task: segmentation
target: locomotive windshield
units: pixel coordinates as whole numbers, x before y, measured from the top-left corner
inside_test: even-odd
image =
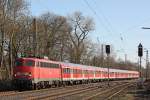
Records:
[[[29,60],[21,61],[23,60],[18,60],[15,62],[15,66],[35,66],[35,61]]]
[[[18,61],[15,62],[15,66],[23,66],[23,61],[16,60]]]

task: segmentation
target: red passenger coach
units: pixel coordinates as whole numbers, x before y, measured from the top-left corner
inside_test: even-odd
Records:
[[[14,72],[13,77],[14,75],[14,86],[20,89],[25,88],[35,89],[39,88],[43,88],[51,86],[56,86],[73,84],[77,84],[93,82],[99,82],[99,81],[107,79],[109,75],[109,78],[114,80],[117,79],[126,79],[137,78],[139,77],[139,73],[136,71],[123,70],[115,69],[109,69],[109,74],[108,73],[108,69],[106,68],[91,66],[77,64],[61,62],[53,61],[47,59],[31,58],[17,58],[15,62]]]

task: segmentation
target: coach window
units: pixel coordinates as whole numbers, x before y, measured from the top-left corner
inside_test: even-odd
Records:
[[[79,74],[79,70],[77,68],[76,70],[76,74]]]
[[[82,72],[82,69],[80,69],[80,74],[84,74]]]
[[[59,68],[59,64],[50,63],[50,67],[53,68]]]
[[[40,63],[42,68],[43,66],[44,68],[44,63],[43,62]]]
[[[41,67],[45,67],[45,62],[41,62],[43,63],[43,66]]]
[[[73,69],[73,74],[75,74],[75,69]]]
[[[79,70],[77,68],[76,70],[76,74],[79,74]]]
[[[107,72],[104,72],[104,75],[107,76]]]
[[[97,74],[100,74],[100,71],[97,71]]]
[[[68,67],[67,69],[67,73],[69,74],[70,73],[70,69]]]
[[[49,67],[49,63],[46,63],[46,67]]]
[[[39,61],[38,64],[39,68],[41,66]]]
[[[85,74],[88,74],[88,70],[85,70]]]
[[[40,66],[43,67],[43,63],[41,62],[40,61]]]
[[[54,68],[54,64],[52,62],[50,65],[51,68]]]
[[[67,68],[63,68],[63,73],[67,73]]]
[[[47,65],[46,61],[45,63],[44,61],[44,67],[48,66]]]
[[[84,70],[82,70],[84,75],[85,73],[86,75],[86,71]]]
[[[82,68],[82,74],[85,74],[84,70]]]
[[[116,75],[114,74],[116,73],[112,72],[112,76]]]
[[[93,71],[93,74],[96,74],[96,71]]]
[[[76,74],[77,74],[77,69],[73,69],[73,73]]]
[[[40,66],[39,65],[39,62],[36,62],[36,67]]]
[[[85,70],[83,70],[83,74],[86,74]]]
[[[89,74],[92,74],[92,72],[93,71],[89,70]]]
[[[78,74],[81,74],[81,70],[79,68],[78,70]]]
[[[95,71],[95,75],[99,74],[98,73],[98,71]]]
[[[44,62],[41,62],[41,67],[44,67]]]
[[[99,74],[102,74],[102,71],[99,71]]]
[[[82,70],[82,74],[85,74],[85,72],[86,71]]]
[[[64,68],[63,71],[63,73],[68,74],[70,73],[70,69],[68,68]]]
[[[70,73],[73,73],[73,71],[74,70],[70,69]]]
[[[75,74],[75,69],[73,69],[73,74]]]
[[[36,63],[36,67],[39,66],[37,61]]]
[[[45,67],[47,67],[47,63],[45,61],[44,66]]]
[[[45,61],[44,66],[45,67],[47,67],[47,63]]]

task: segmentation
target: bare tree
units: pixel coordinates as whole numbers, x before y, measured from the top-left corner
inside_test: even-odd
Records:
[[[12,74],[13,58],[13,53],[14,55],[13,51],[15,47],[14,47],[16,43],[16,37],[15,39],[16,34],[14,33],[17,33],[18,27],[17,23],[19,22],[18,19],[20,17],[23,15],[25,10],[27,6],[26,7],[26,2],[23,0],[1,0],[0,3],[0,8],[1,16],[0,21],[1,19],[0,25],[0,29],[2,34],[1,37],[1,67],[2,67],[4,63],[3,64],[4,58],[3,60],[4,56],[4,45],[5,47],[4,43],[9,43],[7,44],[9,48],[8,54],[9,52],[9,63],[11,67],[8,68],[10,68],[9,71],[11,71]],[[11,78],[11,75],[10,76]]]
[[[84,49],[85,44],[84,46],[84,41],[85,41],[90,31],[91,32],[94,28],[94,24],[92,19],[88,17],[84,17],[81,12],[75,12],[73,15],[68,17],[68,21],[72,29],[69,34],[71,42],[70,45],[71,45],[70,52],[70,58],[71,62],[80,63],[80,60],[82,55],[85,48]]]
[[[0,44],[1,50],[0,54],[1,56],[0,61],[0,65],[1,69],[2,69],[4,62],[4,46],[5,32],[4,34],[5,30],[4,30],[6,19],[6,7],[5,9],[7,2],[7,0],[1,0],[0,3],[0,26],[1,40],[1,46]],[[1,72],[0,73],[0,79],[2,79]]]
[[[39,18],[38,17],[36,22],[37,30],[37,41],[38,55],[41,56],[45,55],[49,57],[51,59],[60,60],[64,60],[62,59],[66,57],[63,57],[63,53],[64,53],[63,51],[66,44],[65,44],[68,39],[67,38],[68,25],[67,22],[66,18],[62,16],[56,15],[52,13],[47,12],[47,13],[42,14]]]

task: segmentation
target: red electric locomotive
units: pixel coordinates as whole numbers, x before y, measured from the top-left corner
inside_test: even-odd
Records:
[[[15,62],[14,72],[13,77],[14,75],[14,86],[18,88],[19,89],[26,88],[35,89],[40,88],[44,88],[49,86],[53,86],[73,84],[86,83],[91,82],[95,82],[103,80],[108,78],[108,74],[110,79],[122,79],[137,78],[139,77],[139,73],[137,71],[133,71],[114,69],[109,69],[109,75],[108,73],[108,69],[99,67],[89,66],[77,64],[68,63],[52,61],[47,59],[31,58],[17,58]]]
[[[61,68],[59,63],[57,62],[52,61],[45,59],[29,58],[20,58],[16,60],[14,70],[14,82],[17,87],[21,88],[25,87],[26,88],[38,88],[46,86],[49,84],[55,84],[59,82],[60,82],[61,78],[62,78],[61,73]]]

